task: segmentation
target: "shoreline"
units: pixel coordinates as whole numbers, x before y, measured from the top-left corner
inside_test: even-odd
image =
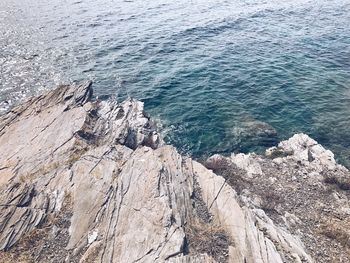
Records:
[[[15,258],[23,262],[133,262],[263,262],[336,262],[339,258],[350,261],[349,228],[350,172],[343,166],[336,163],[333,153],[322,146],[305,134],[298,134],[267,150],[265,155],[252,154],[213,155],[201,164],[187,156],[181,156],[174,147],[163,142],[152,119],[143,112],[143,102],[131,99],[120,102],[91,100],[92,92],[91,81],[76,85],[64,85],[19,105],[0,117],[0,226],[0,262],[10,262]]]

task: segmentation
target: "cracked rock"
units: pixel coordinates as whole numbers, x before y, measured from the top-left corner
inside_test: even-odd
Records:
[[[176,262],[180,263],[199,262],[265,263],[278,262],[319,262],[308,239],[296,229],[305,221],[301,214],[306,204],[298,195],[301,181],[307,180],[311,193],[315,187],[340,192],[328,199],[345,206],[337,211],[341,217],[347,210],[346,170],[335,163],[333,155],[308,137],[300,136],[279,144],[278,149],[284,155],[275,158],[252,155],[234,155],[230,158],[215,156],[216,160],[221,158],[226,166],[212,171],[188,157],[181,156],[174,147],[164,144],[158,133],[156,124],[143,112],[143,102],[131,99],[122,102],[93,100],[91,82],[62,86],[43,95],[30,99],[0,117],[0,262]],[[257,178],[264,178],[266,174],[268,179],[263,187],[291,187],[281,192],[272,192],[270,198],[276,198],[268,204],[258,188],[249,188]],[[325,227],[323,235],[330,239],[334,233],[340,233],[347,221],[337,222],[333,217],[331,222],[315,222]],[[297,193],[287,210],[282,204],[292,192]],[[280,177],[287,176],[292,166],[295,171],[290,177],[289,186]],[[268,164],[273,168],[275,173],[267,173]],[[312,237],[317,234],[305,230],[305,234]],[[338,228],[331,230],[333,221]],[[329,177],[327,186],[322,180]]]

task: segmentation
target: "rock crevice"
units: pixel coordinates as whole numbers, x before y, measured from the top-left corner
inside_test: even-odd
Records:
[[[338,262],[325,260],[341,256],[346,259],[348,254],[340,254],[340,248],[346,249],[346,234],[341,241],[333,239],[337,249],[322,248],[326,259],[322,261],[316,250],[334,234],[328,220],[338,220],[335,215],[345,218],[348,212],[346,184],[348,179],[348,171],[334,161],[333,154],[305,135],[298,135],[268,150],[266,156],[249,155],[213,156],[203,164],[180,155],[174,147],[163,144],[155,124],[144,112],[142,102],[130,99],[123,102],[92,100],[92,90],[90,81],[79,85],[62,86],[44,95],[33,98],[0,117],[0,262],[11,262],[15,259],[20,262],[248,262],[269,263],[273,262]],[[312,200],[318,202],[313,216],[302,216],[310,207]],[[347,219],[343,219],[335,231],[340,231],[347,226]],[[324,227],[321,234],[307,222]],[[325,198],[315,199],[321,191]],[[327,212],[330,217],[319,218]],[[316,238],[322,241],[315,245]],[[336,204],[344,204],[340,209]]]

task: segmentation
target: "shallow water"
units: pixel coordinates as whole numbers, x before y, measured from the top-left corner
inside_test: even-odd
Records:
[[[121,99],[130,96],[143,100],[147,111],[162,121],[164,135],[167,141],[175,145],[183,152],[202,157],[216,152],[249,151],[260,151],[297,132],[305,132],[335,152],[337,158],[345,164],[350,165],[350,0],[239,0],[179,0],[175,1],[161,0],[144,1],[77,0],[0,0],[0,107],[5,108],[20,101],[29,96],[51,88],[61,83],[90,79],[94,81],[95,96],[109,95]],[[278,134],[265,132],[266,127],[275,129]]]

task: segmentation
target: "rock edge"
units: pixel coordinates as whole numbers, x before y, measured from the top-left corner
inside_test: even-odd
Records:
[[[333,155],[307,136],[299,134],[269,150],[265,157],[253,155],[212,156],[204,165],[179,154],[174,147],[164,144],[160,138],[155,124],[143,111],[143,102],[130,99],[123,102],[91,100],[92,90],[90,81],[79,85],[66,85],[23,103],[0,118],[0,262],[123,262],[260,262],[264,263],[283,262],[321,262],[306,235],[329,238],[306,230],[306,226],[297,223],[300,210],[292,210],[286,205],[271,211],[264,204],[263,191],[259,188],[272,189],[276,185],[262,183],[293,179],[286,171],[305,171],[315,186],[330,189],[324,181],[331,171],[345,180],[349,171],[335,163]],[[348,190],[331,188],[331,192],[343,206],[342,215],[348,211]],[[277,194],[291,194],[287,187],[281,186]],[[303,165],[303,169],[291,169],[294,164]],[[334,256],[340,256],[332,250],[326,250]],[[286,221],[281,223],[281,212]],[[279,173],[288,174],[282,178]],[[349,256],[345,253],[343,260]]]

